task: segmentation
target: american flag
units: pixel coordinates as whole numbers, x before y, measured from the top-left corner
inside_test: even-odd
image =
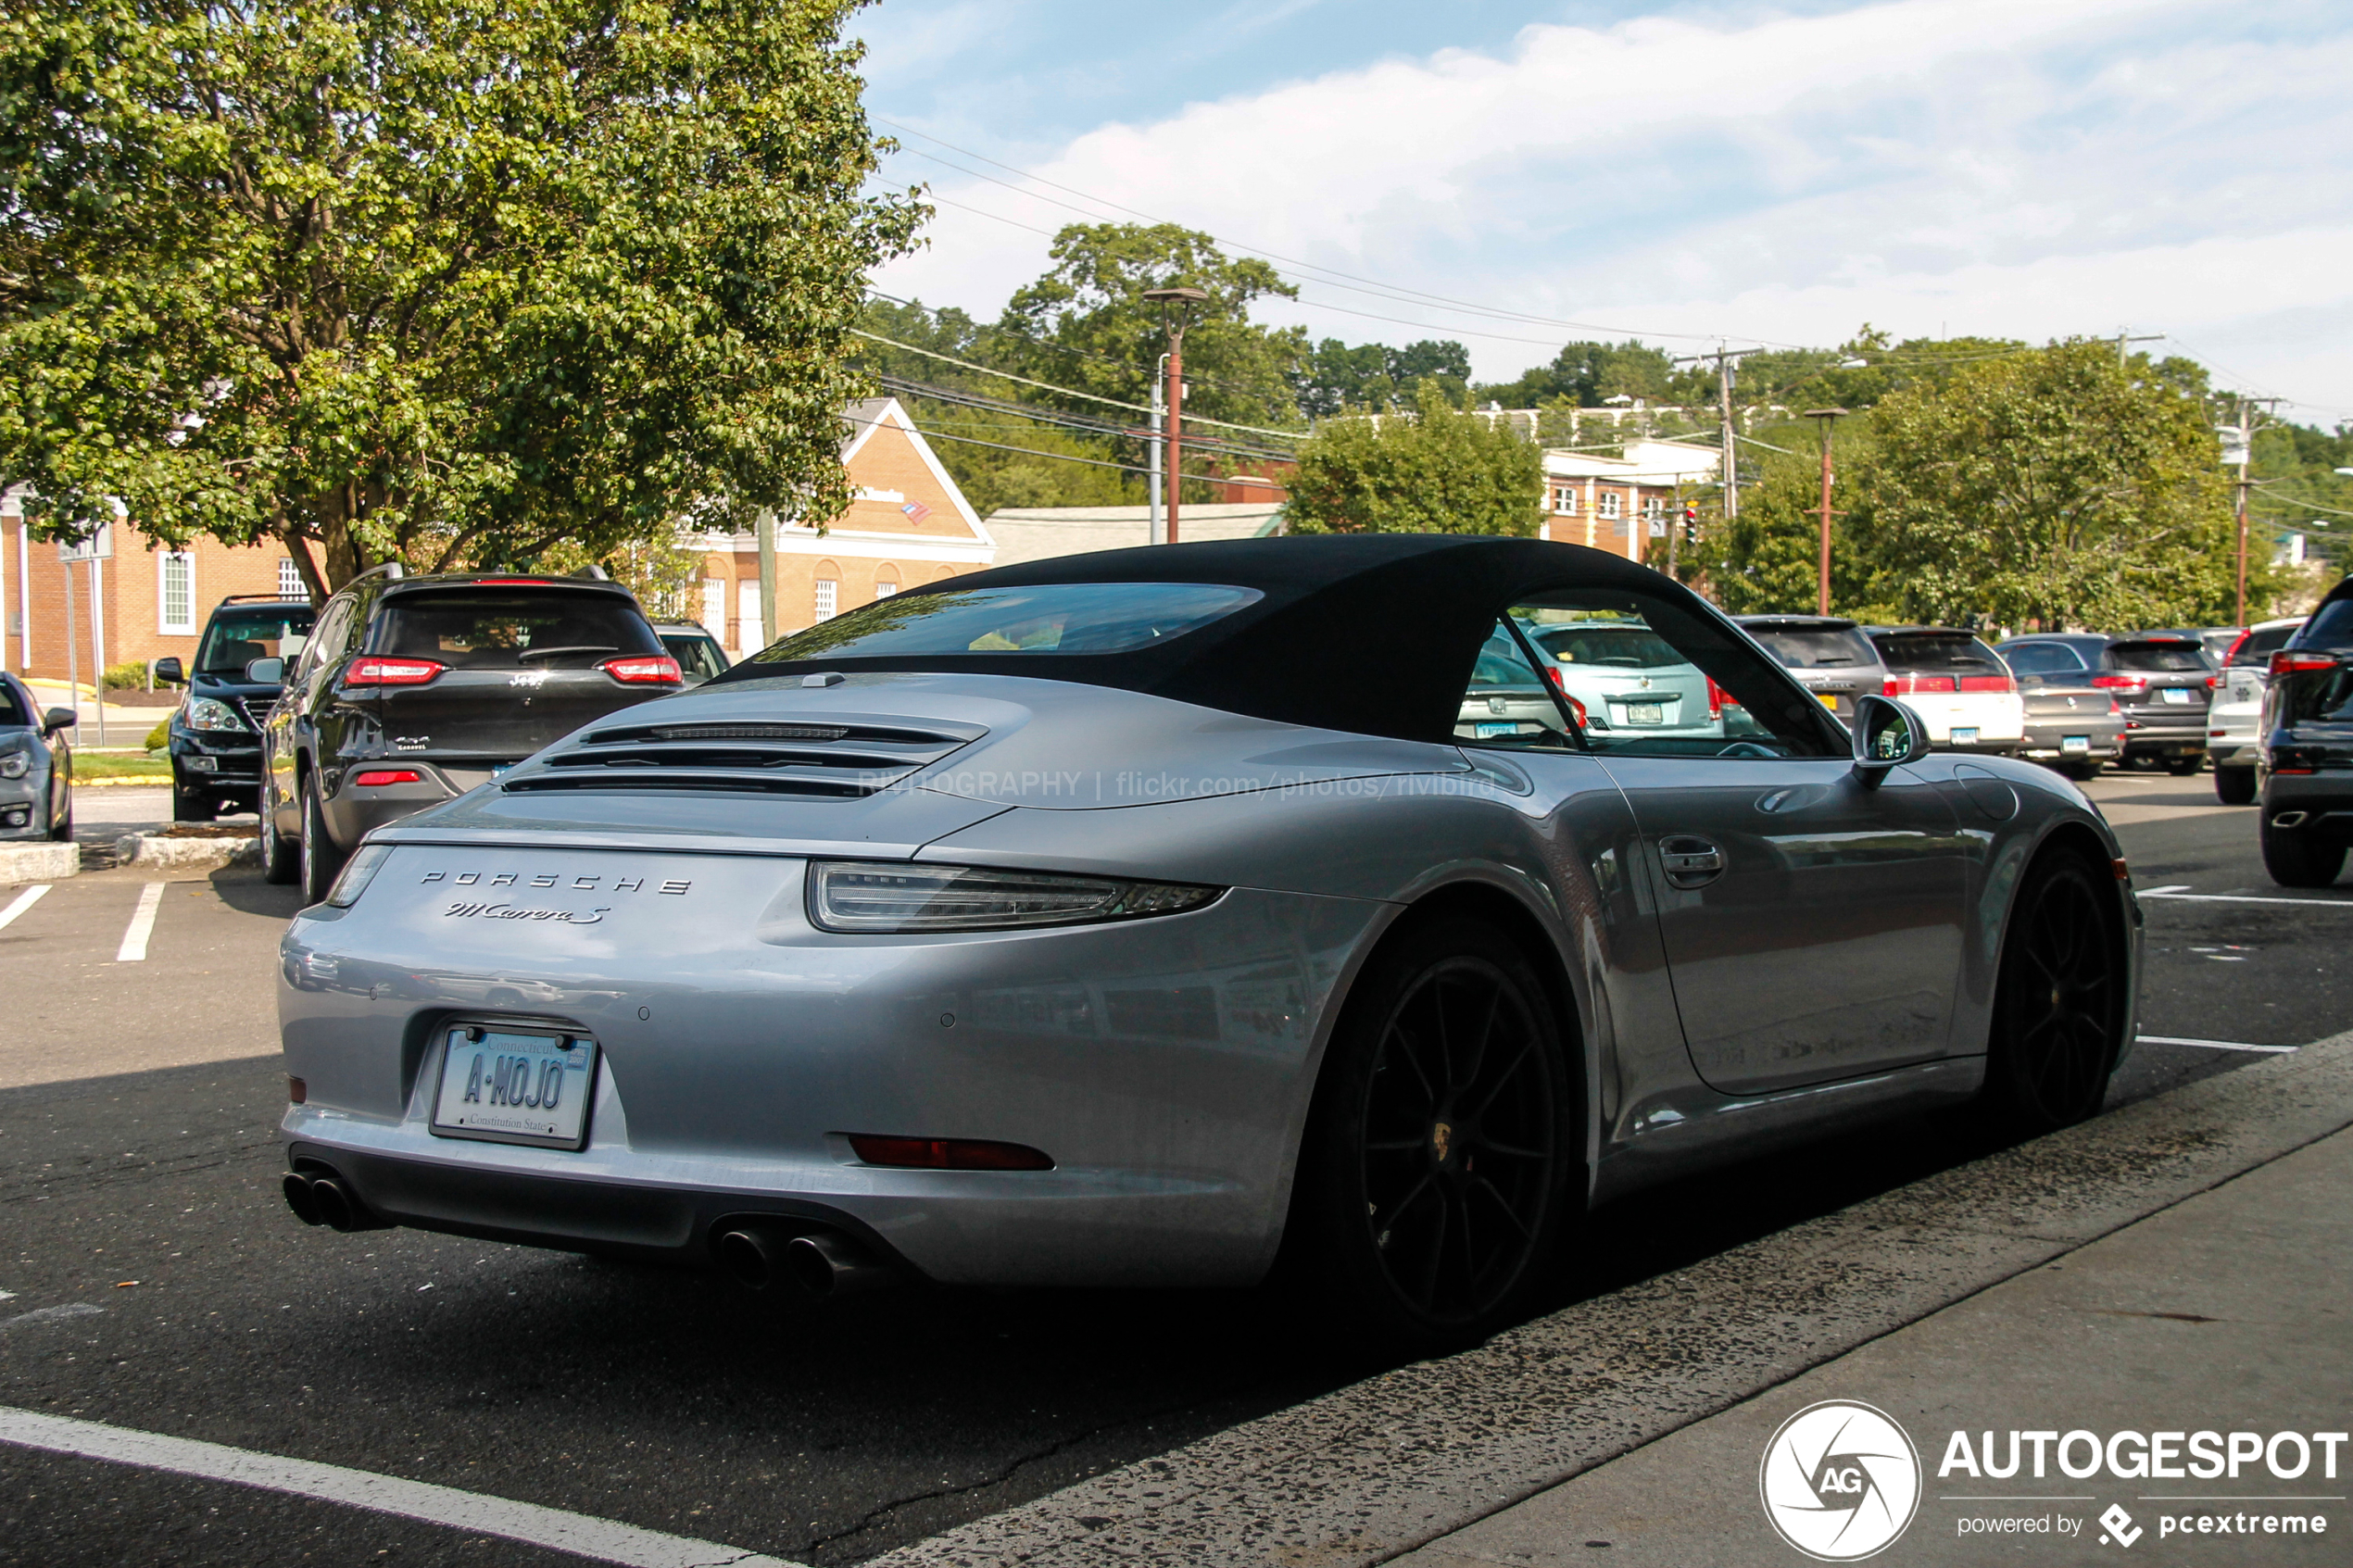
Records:
[[[900,510],[912,521],[919,522],[929,515],[930,508],[919,502],[908,501],[900,506]]]

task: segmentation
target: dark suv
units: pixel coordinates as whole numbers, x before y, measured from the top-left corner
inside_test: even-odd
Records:
[[[371,830],[486,783],[544,746],[610,712],[682,689],[680,670],[627,590],[604,579],[476,574],[408,578],[389,565],[353,581],[328,600],[266,723],[260,853],[269,881],[301,884],[313,902],[324,897],[350,852]],[[279,673],[257,667],[256,679]]]
[[[173,818],[179,822],[209,822],[222,810],[258,810],[261,781],[260,728],[282,692],[277,679],[254,680],[254,667],[271,673],[301,648],[314,623],[315,612],[308,601],[267,596],[233,596],[217,606],[206,627],[191,671],[176,656],[157,659],[154,674],[159,683],[187,686],[186,696],[169,720],[168,745],[173,781]]]
[[[2271,659],[2258,754],[2261,853],[2274,882],[2292,887],[2324,887],[2334,882],[2353,844],[2353,576],[2333,589],[2309,621]]]
[[[2112,694],[2126,721],[2120,760],[2128,766],[2142,759],[2161,760],[2171,773],[2194,775],[2204,763],[2215,668],[2202,642],[2193,634],[2153,632],[2118,634],[2045,633],[2009,639],[1997,646],[2025,691],[2044,686],[2090,686]]]

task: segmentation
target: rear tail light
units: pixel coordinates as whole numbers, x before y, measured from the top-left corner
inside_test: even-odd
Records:
[[[1548,666],[1543,670],[1548,682],[1566,701],[1570,709],[1576,722],[1581,729],[1590,725],[1588,709],[1577,696],[1567,691],[1561,672],[1556,666]]]
[[[446,671],[447,666],[433,659],[369,656],[354,660],[342,679],[346,686],[418,685],[431,683]]]
[[[1884,695],[1891,696],[1907,696],[1921,693],[1951,693],[1962,689],[1958,677],[1944,675],[1902,674],[1890,676],[1885,683]]]
[[[2226,666],[2235,663],[2238,655],[2252,635],[2251,630],[2243,632],[2234,639],[2221,662]]]
[[[858,1158],[866,1164],[900,1168],[950,1170],[1016,1171],[1051,1170],[1054,1161],[1040,1150],[1013,1143],[969,1139],[940,1139],[849,1135],[848,1139]]]
[[[2272,654],[2269,671],[2273,676],[2334,669],[2340,662],[2334,653],[2283,649]]]
[[[1958,679],[1958,690],[1967,693],[2012,693],[2016,689],[2014,680],[2008,675],[1991,676],[1965,676]]]
[[[1706,683],[1710,721],[1720,720],[1726,709],[1741,709],[1743,705],[1711,678]]]
[[[2148,684],[2147,677],[2139,675],[2102,674],[2092,677],[2091,684],[2096,688],[2119,690],[2139,695],[2146,692]]]
[[[416,784],[422,782],[422,774],[415,770],[402,769],[386,770],[366,770],[356,774],[351,781],[354,785],[364,787],[375,787],[396,784]]]
[[[678,684],[683,683],[681,668],[676,659],[667,655],[622,656],[601,661],[598,667],[616,681],[625,684]]]

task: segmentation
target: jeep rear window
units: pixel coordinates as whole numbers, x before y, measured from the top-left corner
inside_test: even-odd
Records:
[[[2201,645],[2187,643],[2141,643],[2113,645],[2109,650],[2110,660],[2116,670],[2139,672],[2180,672],[2203,671],[2211,669]]]
[[[390,656],[430,659],[454,668],[585,669],[616,655],[661,654],[666,651],[635,605],[612,594],[547,590],[504,591],[456,590],[388,596],[371,629],[368,652]]]
[[[1869,639],[1856,630],[1819,627],[1776,627],[1768,625],[1751,625],[1744,628],[1784,667],[1794,669],[1839,668],[1879,664],[1879,657]]]
[[[1198,583],[1095,583],[901,594],[850,611],[776,642],[746,662],[774,663],[814,659],[988,654],[1116,655],[1170,640],[1225,617],[1264,597],[1256,589]]]
[[[1985,671],[2007,673],[2007,668],[1994,651],[1967,633],[1886,633],[1872,639],[1889,668],[1906,671]]]

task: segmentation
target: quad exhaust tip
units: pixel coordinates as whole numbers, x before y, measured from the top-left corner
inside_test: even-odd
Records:
[[[344,1234],[391,1227],[390,1223],[378,1218],[353,1196],[342,1181],[333,1174],[289,1169],[282,1177],[282,1190],[288,1207],[306,1225],[323,1225]]]
[[[842,1237],[827,1232],[792,1235],[759,1225],[743,1225],[723,1232],[713,1246],[719,1265],[749,1288],[764,1293],[790,1286],[820,1299],[857,1294],[895,1284],[896,1273]]]

